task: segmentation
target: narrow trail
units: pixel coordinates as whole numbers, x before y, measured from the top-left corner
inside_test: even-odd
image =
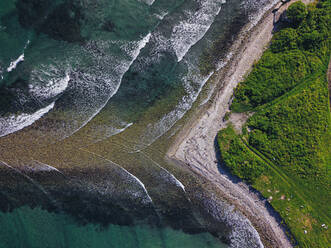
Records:
[[[329,92],[329,99],[330,109],[331,107],[331,57],[330,60],[327,73],[328,86]]]
[[[266,155],[254,148],[248,145],[247,141],[242,139],[241,139],[243,143],[246,147],[248,149],[268,165],[270,169],[282,179],[283,183],[288,185],[293,191],[301,201],[305,203],[306,207],[315,209],[317,212],[318,206],[312,201],[308,201],[310,200],[305,197],[304,198],[305,192],[303,192],[301,187],[298,187],[295,183],[292,178],[288,177],[284,172],[280,170],[280,166],[276,164],[268,158],[267,159]],[[328,216],[326,216],[322,211],[320,214],[325,220],[330,221]]]

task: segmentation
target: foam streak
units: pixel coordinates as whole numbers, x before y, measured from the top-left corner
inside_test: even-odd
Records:
[[[25,178],[29,181],[44,194],[45,194],[48,199],[54,204],[56,205],[56,204],[55,200],[51,198],[48,192],[38,183],[30,177],[27,175],[23,173],[19,170],[11,166],[5,162],[0,160],[0,164],[1,163],[8,168],[14,171]]]
[[[150,160],[158,167],[169,176],[171,181],[174,182],[175,185],[179,187],[186,193],[185,188],[185,187],[174,175],[164,168],[158,163],[148,156],[146,153],[142,152],[140,153],[142,154]]]
[[[114,165],[124,172],[124,173],[128,175],[136,181],[140,186],[146,195],[148,200],[148,202],[153,203],[153,201],[151,197],[150,197],[146,188],[142,181],[138,178],[122,167],[118,164],[96,153],[89,151],[85,149],[79,148],[79,149],[83,151],[94,155]]]

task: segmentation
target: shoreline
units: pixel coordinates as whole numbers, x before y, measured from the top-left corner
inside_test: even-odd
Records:
[[[249,219],[254,227],[258,232],[263,243],[266,246],[287,248],[292,247],[291,240],[285,227],[281,224],[281,220],[277,212],[270,207],[267,201],[261,197],[259,193],[251,189],[248,185],[241,181],[239,182],[219,164],[215,143],[215,139],[219,130],[225,128],[228,123],[222,119],[229,108],[233,91],[239,82],[241,82],[250,71],[255,62],[259,60],[272,38],[272,32],[274,28],[274,15],[271,10],[278,8],[277,17],[287,9],[289,5],[297,0],[293,0],[279,7],[279,4],[276,4],[268,10],[256,25],[250,28],[248,23],[238,35],[239,39],[235,41],[230,50],[236,52],[233,58],[226,67],[223,75],[218,76],[218,91],[207,108],[196,110],[198,118],[191,117],[178,134],[175,141],[170,147],[167,153],[167,157],[176,164],[187,167],[197,175],[207,180],[217,187],[222,193],[226,201],[233,205],[244,215]],[[243,120],[237,119],[241,123]],[[310,1],[303,1],[306,3]]]

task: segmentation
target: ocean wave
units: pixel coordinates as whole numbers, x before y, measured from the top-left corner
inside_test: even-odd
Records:
[[[144,184],[140,179],[118,164],[98,154],[82,148],[79,148],[80,150],[91,154],[92,155],[96,156],[108,162],[107,166],[112,167],[110,168],[114,169],[114,173],[113,173],[108,176],[113,176],[117,179],[113,181],[115,182],[119,180],[123,183],[129,183],[129,185],[126,190],[126,194],[127,193],[131,196],[140,200],[142,200],[142,203],[148,205],[152,204],[153,206],[153,201],[148,192]],[[134,189],[133,190],[133,186],[138,186]],[[110,192],[104,192],[107,194]]]
[[[54,171],[61,174],[62,175],[64,175],[60,170],[52,166],[41,162],[36,160],[34,160],[27,163],[25,163],[24,170],[26,170],[30,172],[49,172]]]
[[[229,52],[226,56],[225,59],[219,61],[216,66],[216,71],[218,71],[225,67],[231,59],[233,56],[233,52]],[[202,106],[206,104],[211,98],[216,88],[216,84],[211,84],[213,85],[210,85],[207,96],[204,100],[201,101],[200,106]]]
[[[170,183],[175,185],[180,188],[186,193],[185,188],[185,187],[181,181],[177,179],[174,175],[164,168],[158,163],[155,161],[149,156],[146,153],[142,152],[140,153],[151,161],[153,162],[153,164],[157,166],[161,171],[161,173],[160,174],[163,179]]]
[[[42,65],[40,70],[34,69],[31,73],[31,82],[33,82],[29,84],[29,93],[34,97],[38,99],[43,100],[53,98],[64,92],[67,88],[70,80],[70,75],[69,70],[64,71],[60,69],[62,67],[57,67],[52,65],[47,68]]]
[[[24,53],[25,50],[30,43],[30,40],[28,40],[25,45],[23,51],[23,53],[15,60],[11,62],[10,63],[9,67],[7,68],[7,72],[11,72],[12,71],[16,68],[19,63],[24,61],[25,54]]]
[[[153,14],[160,20],[163,20],[169,13],[170,12],[164,11],[157,14],[158,13]]]
[[[153,34],[151,40],[153,47],[149,53],[150,56],[144,62],[151,65],[160,62],[162,57],[166,53],[174,51],[180,64],[186,63],[188,66],[188,74],[182,78],[182,80],[186,93],[178,103],[176,107],[171,111],[167,113],[158,121],[147,125],[146,129],[140,136],[140,143],[136,145],[135,150],[139,151],[149,146],[165,133],[173,127],[177,121],[181,119],[185,114],[193,105],[205,84],[214,72],[210,72],[209,76],[205,76],[200,75],[198,65],[199,61],[190,54],[187,58],[183,59],[193,45],[201,39],[206,33],[214,21],[215,17],[219,14],[222,4],[226,1],[213,2],[209,1],[204,1],[199,9],[194,13],[192,11],[183,11],[185,15],[180,17],[181,21],[171,28],[172,32],[170,41],[166,32],[157,31]],[[261,3],[255,0],[252,2],[242,4],[241,8],[245,8],[253,13],[260,13],[256,16],[252,13],[249,25],[254,25],[255,21],[261,17],[263,11],[259,11],[257,7],[262,5],[263,9],[271,7],[275,1],[271,0]],[[229,52],[224,59],[217,63],[215,71],[219,71],[231,60],[233,53]],[[201,17],[202,21],[201,26],[194,28],[188,28],[200,20],[196,17]],[[212,87],[206,99],[200,104],[203,105],[211,98],[214,88]],[[185,33],[186,27],[189,32]]]
[[[23,61],[24,61],[24,53],[20,55],[16,60],[12,61],[7,69],[7,72],[10,72],[15,69],[18,64]]]
[[[134,124],[135,123],[127,123],[121,122],[121,127],[115,127],[113,123],[110,125],[111,124],[105,125],[106,124],[100,125],[93,125],[92,129],[92,133],[87,136],[94,138],[93,139],[92,143],[96,143],[106,139],[112,136],[114,136],[123,132]]]
[[[80,58],[75,64],[68,62],[57,63],[53,61],[53,66],[46,67],[42,66],[37,70],[33,71],[34,81],[30,86],[30,91],[32,95],[39,96],[35,98],[61,96],[57,100],[56,108],[52,112],[52,118],[61,122],[55,122],[54,126],[47,124],[47,135],[56,140],[61,140],[71,136],[86,125],[105,107],[107,103],[116,93],[120,87],[123,76],[129,69],[149,40],[151,35],[150,33],[138,41],[124,41],[100,40],[87,42],[83,48],[74,52],[72,58]],[[101,131],[108,136],[122,131],[124,125],[112,126],[110,122],[109,128],[101,127]],[[88,66],[84,64],[84,58],[88,58],[92,63]]]
[[[137,0],[139,1],[147,4],[151,6],[151,4],[152,6],[155,1],[156,0],[154,0]]]
[[[26,113],[18,114],[17,115],[13,114],[11,116],[7,117],[0,117],[0,137],[13,133],[22,129],[28,126],[29,126],[39,119],[53,108],[55,104],[55,101],[47,106],[31,114]]]
[[[195,194],[201,201],[204,206],[215,219],[229,226],[231,230],[227,237],[230,241],[230,248],[262,248],[264,247],[258,233],[249,220],[232,206],[224,202],[220,201],[213,196],[208,198],[202,195]]]
[[[204,37],[210,27],[214,21],[215,18],[219,13],[221,9],[221,5],[226,2],[223,0],[201,0],[197,1],[199,5],[198,9],[194,10],[188,10],[184,12],[184,19],[179,22],[178,24],[173,27],[172,34],[170,39],[179,63],[191,47]]]
[[[24,173],[19,169],[13,166],[12,166],[5,162],[0,160],[0,164],[4,165],[4,166],[18,174],[30,182],[44,194],[50,202],[56,206],[57,204],[56,202],[49,193],[50,192],[47,192],[43,186],[39,183],[26,174]]]
[[[155,123],[151,123],[147,126],[146,130],[140,137],[141,143],[135,146],[135,150],[139,151],[149,146],[153,143],[160,137],[168,131],[175,125],[178,120],[180,120],[191,107],[196,100],[203,87],[212,75],[214,73],[212,72],[208,75],[203,77],[196,72],[196,67],[188,62],[186,62],[188,66],[188,73],[183,78],[184,86],[186,93],[181,99],[176,106],[172,111],[164,115],[160,120]]]
[[[250,0],[252,1],[244,2],[243,3],[243,8],[245,8],[247,12],[247,13],[251,13],[249,16],[250,25],[249,29],[255,26],[261,19],[268,9],[269,9],[276,4],[280,2],[281,1],[275,0],[270,0],[262,1],[262,2],[258,0]]]
[[[85,95],[86,102],[80,102],[77,104],[77,112],[80,116],[84,116],[89,115],[77,128],[65,137],[67,137],[73,134],[79,130],[92,120],[106,105],[111,98],[116,94],[121,84],[122,79],[124,75],[129,69],[136,59],[140,53],[140,52],[146,45],[149,41],[152,33],[148,33],[144,38],[137,42],[122,43],[117,41],[118,42],[110,42],[113,43],[118,43],[120,48],[130,57],[129,61],[118,60],[118,58],[112,57],[111,60],[114,63],[110,63],[115,67],[111,68],[114,74],[109,74],[105,76],[105,74],[100,75],[102,78],[97,78],[92,74],[82,73],[87,77],[80,79],[80,86],[84,85],[87,89],[83,91],[80,90],[81,95]],[[98,104],[94,103],[94,108],[90,108],[91,106],[91,95],[94,97],[100,97],[100,89],[96,88],[92,85],[99,85],[100,88],[100,79],[105,80],[105,87],[102,88],[103,92],[106,96],[106,98],[102,100],[102,102]],[[92,83],[91,84],[91,79],[96,82]],[[86,109],[87,106],[90,109]],[[98,100],[94,98],[93,100]],[[79,97],[79,99],[83,98]]]

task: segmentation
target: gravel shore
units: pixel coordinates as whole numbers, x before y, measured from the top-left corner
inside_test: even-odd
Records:
[[[237,85],[249,72],[254,64],[261,56],[271,39],[274,26],[274,15],[271,8],[255,27],[248,30],[249,27],[244,28],[238,40],[233,45],[231,49],[235,55],[227,68],[226,72],[220,77],[219,81],[220,89],[213,99],[211,104],[194,120],[189,121],[178,135],[177,139],[168,152],[168,157],[188,166],[192,170],[217,186],[224,195],[225,199],[232,204],[248,218],[259,233],[265,246],[288,248],[292,246],[289,237],[286,235],[284,227],[280,224],[280,220],[279,216],[259,194],[253,191],[244,182],[236,182],[231,175],[222,168],[217,159],[217,152],[215,149],[215,139],[218,131],[226,126],[226,122],[223,121],[223,117],[229,109],[229,105],[234,89]],[[294,0],[280,7],[278,5],[273,8],[280,8],[276,14],[276,19]],[[241,118],[237,116],[237,121],[244,122],[246,117]]]

